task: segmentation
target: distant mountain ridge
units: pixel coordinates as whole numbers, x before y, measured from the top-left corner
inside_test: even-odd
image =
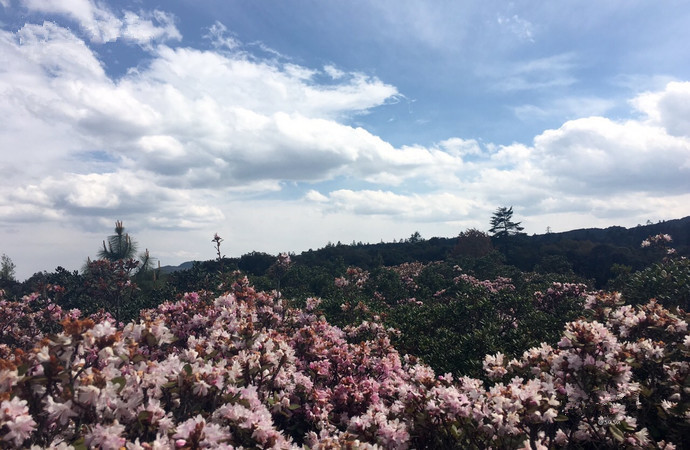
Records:
[[[557,233],[550,233],[532,236],[535,238],[556,242],[567,239],[572,240],[589,240],[593,242],[608,242],[623,245],[639,245],[646,237],[661,234],[668,234],[672,236],[674,245],[681,246],[686,246],[690,244],[690,216],[661,222],[655,224],[639,225],[635,227],[627,228],[619,226],[613,226],[602,229],[598,228],[593,228],[579,229]]]
[[[304,251],[292,258],[297,262],[309,265],[314,265],[325,260],[339,259],[346,264],[360,264],[364,266],[385,265],[395,265],[405,262],[414,261],[427,262],[445,258],[455,245],[458,237],[448,238],[435,237],[415,242],[395,242],[371,244],[330,244],[320,249]],[[616,247],[639,248],[641,241],[650,236],[660,234],[670,234],[673,239],[672,246],[678,250],[679,254],[688,255],[690,246],[690,216],[682,218],[628,228],[617,226],[602,228],[592,228],[576,229],[570,231],[521,236],[522,245],[533,246],[557,245],[570,241],[588,241],[594,244],[605,244]],[[161,267],[161,272],[168,273],[191,269],[195,262],[201,263],[204,261],[188,261],[176,266],[168,265]],[[253,252],[240,258],[227,258],[231,261],[239,262],[246,256],[268,258],[273,255],[257,252]]]

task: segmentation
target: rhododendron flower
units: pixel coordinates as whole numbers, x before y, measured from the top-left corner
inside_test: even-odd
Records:
[[[25,440],[29,438],[31,434],[35,429],[37,424],[31,416],[27,414],[22,414],[4,422],[4,425],[8,428],[8,432],[1,438],[5,441],[12,442],[15,446],[19,447]]]
[[[49,416],[49,419],[63,426],[67,424],[71,417],[75,417],[78,415],[73,409],[72,400],[62,403],[54,401],[52,396],[48,395],[47,399],[46,410]]]
[[[107,450],[117,450],[124,446],[126,439],[121,436],[125,429],[125,427],[117,422],[106,426],[100,424],[96,424],[91,431],[85,435],[85,444],[94,449],[96,447]]]

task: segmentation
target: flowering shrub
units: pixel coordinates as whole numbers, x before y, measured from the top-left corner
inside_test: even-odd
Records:
[[[369,277],[369,273],[366,271],[356,267],[349,267],[346,272],[345,276],[339,277],[334,280],[335,286],[339,288],[345,288],[348,286],[352,286],[358,289],[362,289]]]
[[[59,322],[66,317],[79,317],[82,313],[78,310],[64,311],[61,307],[50,300],[36,293],[22,297],[20,301],[11,301],[4,298],[5,293],[0,289],[0,346],[5,346],[4,349],[11,348],[29,350],[33,347],[35,340],[40,339],[46,334],[60,330]],[[62,289],[58,286],[49,286],[46,290],[56,295]]]
[[[389,268],[397,273],[400,277],[401,281],[406,288],[411,291],[415,291],[418,287],[415,281],[422,271],[427,265],[417,262],[410,263],[405,263],[395,266]]]
[[[557,346],[543,345],[526,351],[521,358],[508,361],[501,352],[485,357],[483,364],[490,383],[467,377],[441,376],[411,356],[401,357],[389,340],[395,332],[372,320],[338,329],[319,316],[320,300],[308,299],[304,309],[288,308],[288,301],[277,295],[256,291],[242,278],[225,295],[215,297],[207,293],[189,293],[176,302],[141,312],[140,320],[118,327],[110,316],[82,319],[76,314],[45,314],[49,304],[35,312],[4,302],[1,313],[32,317],[62,331],[23,336],[0,346],[0,447],[9,448],[33,445],[44,447],[155,448],[374,448],[666,448],[681,444],[690,431],[689,397],[690,345],[685,312],[671,313],[654,301],[639,307],[622,305],[620,295],[600,293],[587,297],[589,319],[569,322]]]
[[[690,308],[690,260],[684,257],[666,259],[628,276],[622,288],[627,301],[635,304],[646,303],[650,298],[655,298],[668,308],[676,306],[681,307],[687,312]]]
[[[454,279],[455,283],[464,282],[473,286],[485,289],[491,293],[496,293],[502,290],[513,290],[516,288],[512,285],[512,281],[510,278],[498,277],[494,280],[485,280],[481,281],[470,275],[466,274],[462,274]]]
[[[665,247],[668,243],[672,242],[672,237],[668,234],[660,234],[653,236],[651,236],[642,241],[641,246],[643,248],[654,246],[660,246]]]
[[[551,287],[549,287],[545,293],[540,291],[535,292],[534,295],[535,302],[538,308],[544,311],[555,312],[558,306],[569,299],[576,299],[580,298],[586,294],[589,288],[583,283],[568,283],[554,282]]]

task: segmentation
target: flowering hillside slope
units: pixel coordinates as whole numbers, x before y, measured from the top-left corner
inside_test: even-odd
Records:
[[[587,318],[568,323],[557,346],[543,345],[528,351],[519,359],[507,361],[502,354],[488,355],[483,362],[489,382],[438,374],[412,357],[399,355],[388,338],[392,331],[373,321],[341,329],[329,324],[319,313],[319,300],[310,299],[303,310],[291,308],[277,293],[256,292],[245,279],[236,282],[226,294],[216,298],[204,292],[186,294],[184,299],[141,312],[141,320],[119,326],[108,314],[82,318],[79,311],[66,311],[37,294],[17,302],[0,300],[0,447],[103,448],[375,448],[683,448],[690,433],[690,337],[687,330],[687,314],[679,309],[672,313],[653,301],[638,307],[624,306],[619,295],[600,292],[587,296]]]

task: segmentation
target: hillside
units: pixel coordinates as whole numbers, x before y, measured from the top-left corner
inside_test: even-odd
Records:
[[[606,228],[588,228],[556,233],[517,236],[504,243],[493,239],[494,248],[505,258],[505,263],[526,271],[543,270],[547,265],[550,271],[569,272],[595,281],[598,286],[602,286],[617,274],[612,271],[612,265],[627,266],[631,270],[637,270],[649,264],[656,256],[640,247],[640,243],[650,235],[669,234],[673,239],[672,245],[680,256],[690,255],[690,216],[683,218],[629,228],[614,226]],[[408,262],[426,263],[464,255],[454,252],[458,238],[433,237],[428,239],[414,236],[403,242],[368,244],[359,243],[345,244],[331,244],[316,250],[310,249],[292,257],[294,262],[301,265],[334,269],[353,266],[368,270],[381,266],[393,266]],[[258,252],[253,252],[237,258],[228,258],[229,264],[236,264],[239,269],[258,276],[264,275],[275,259],[274,255]],[[177,266],[163,266],[160,271],[167,273],[190,269],[195,261],[189,261]]]

